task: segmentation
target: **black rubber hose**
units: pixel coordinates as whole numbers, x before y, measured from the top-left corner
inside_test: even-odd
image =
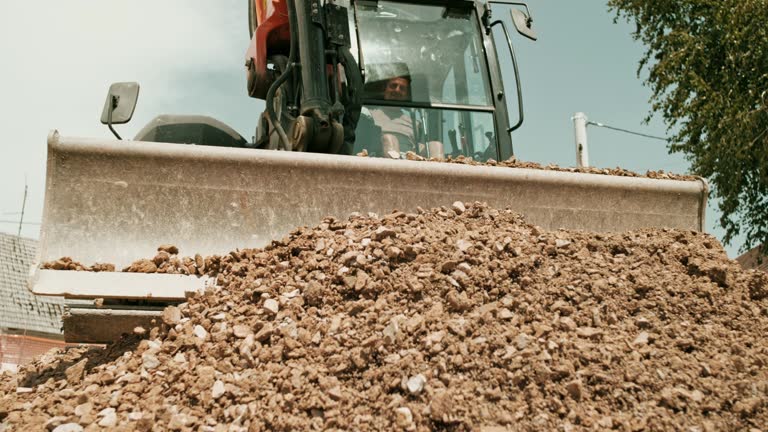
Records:
[[[291,41],[287,67],[276,81],[269,87],[266,97],[266,107],[268,116],[271,122],[278,134],[282,145],[278,145],[278,150],[292,150],[292,145],[281,123],[277,117],[274,107],[274,97],[277,90],[289,77],[291,71],[294,66],[297,48],[296,46],[297,42],[295,8],[293,0],[288,0],[287,5],[289,16],[289,25]]]
[[[364,79],[359,66],[351,53],[346,47],[342,47],[340,51],[342,63],[344,66],[348,83],[348,100],[344,100],[345,106],[345,112],[343,120],[344,134],[344,143],[337,153],[351,155],[353,152],[354,146],[356,139],[356,129],[360,117],[362,106],[362,96],[364,83]]]

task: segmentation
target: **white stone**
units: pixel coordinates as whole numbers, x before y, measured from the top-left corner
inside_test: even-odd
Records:
[[[396,412],[396,422],[398,426],[402,427],[406,427],[412,424],[413,420],[413,416],[411,410],[406,407],[400,407],[395,410]]]
[[[89,414],[92,410],[92,405],[90,402],[86,402],[75,407],[74,412],[78,417],[81,417],[87,414]]]
[[[56,416],[51,418],[45,423],[45,428],[46,430],[50,430],[60,425],[68,420],[68,418],[66,417],[60,416]]]
[[[296,289],[292,291],[284,294],[283,296],[288,299],[292,299],[299,296],[301,293],[299,289]]]
[[[161,349],[162,345],[162,343],[158,340],[150,340],[148,341],[147,342],[147,352],[153,353],[157,352]]]
[[[212,388],[212,398],[217,399],[223,395],[226,391],[224,383],[221,380],[217,380],[214,384]]]
[[[501,308],[498,313],[498,317],[501,319],[506,320],[510,319],[514,317],[514,313],[509,310],[510,309],[505,308]]]
[[[67,423],[58,426],[54,428],[52,432],[81,432],[84,430],[83,427],[76,423]]]
[[[264,303],[264,307],[263,305],[264,310],[274,315],[278,313],[279,309],[279,303],[274,299],[267,299]]]
[[[98,416],[103,418],[97,424],[103,427],[113,427],[117,425],[117,416],[116,412],[114,408],[108,407],[110,408],[106,408],[99,412]]]
[[[397,321],[393,319],[383,330],[384,342],[389,345],[394,344],[399,338],[400,333],[400,329]]]
[[[245,338],[249,335],[253,333],[250,327],[246,325],[238,324],[233,327],[233,334],[238,338]]]
[[[465,239],[461,239],[456,242],[457,247],[460,251],[464,252],[471,248],[474,244],[472,242]]]
[[[160,362],[155,355],[145,352],[142,356],[142,363],[144,368],[149,370],[157,368],[160,364]]]
[[[644,345],[648,343],[649,341],[649,334],[646,332],[641,332],[636,338],[633,343],[633,344],[638,345]]]
[[[200,325],[196,325],[194,328],[193,333],[200,339],[206,340],[207,336],[208,336],[208,332]]]
[[[406,385],[408,390],[411,394],[416,395],[420,394],[424,389],[427,380],[425,376],[421,374],[418,374],[409,378]]]
[[[465,205],[460,201],[457,201],[453,203],[452,208],[455,213],[460,214],[465,213],[466,209]]]
[[[100,411],[100,412],[96,415],[100,417],[105,416],[112,413],[115,413],[115,408],[109,407],[107,407]]]

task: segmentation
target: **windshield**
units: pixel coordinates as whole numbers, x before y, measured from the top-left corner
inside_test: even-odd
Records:
[[[415,108],[403,108],[388,106],[365,105],[356,132],[355,155],[364,150],[370,157],[405,158],[406,153],[410,151],[427,158],[440,158],[466,156],[478,161],[498,160],[493,113],[489,112],[464,111],[445,109]]]
[[[387,100],[386,93],[387,86],[393,78],[406,79],[411,87],[406,99],[413,103],[468,105],[488,107],[492,106],[487,73],[483,54],[481,31],[474,8],[452,8],[436,5],[424,5],[385,1],[373,1],[357,0],[356,5],[359,28],[352,32],[353,42],[352,53],[358,57],[358,44],[361,44],[366,74],[365,100]],[[353,30],[355,19],[350,17]]]
[[[354,153],[365,151],[373,157],[404,158],[407,152],[414,152],[421,156],[438,158],[464,156],[480,161],[499,158],[493,104],[483,46],[481,29],[472,3],[461,8],[390,1],[356,0],[353,5],[348,1],[335,2],[348,8],[352,42],[351,52],[365,67],[364,107],[357,126]]]

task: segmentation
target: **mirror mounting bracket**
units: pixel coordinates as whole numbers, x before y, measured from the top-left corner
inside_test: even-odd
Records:
[[[120,96],[116,95],[111,95],[111,102],[108,115],[108,126],[110,130],[115,136],[118,140],[122,140],[121,136],[117,133],[113,127],[112,119],[114,110],[119,105]]]

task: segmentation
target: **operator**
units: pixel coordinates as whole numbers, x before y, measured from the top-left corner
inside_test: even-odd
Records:
[[[424,143],[417,143],[412,117],[400,107],[392,106],[385,106],[369,110],[375,124],[382,129],[381,145],[383,155],[391,155],[393,151],[398,154],[412,151],[426,156],[426,147]],[[396,76],[388,80],[382,95],[384,100],[397,101],[411,101],[411,81],[409,76]],[[428,143],[431,157],[443,157],[443,148],[442,143],[435,141]]]
[[[383,153],[386,154],[391,151],[404,152],[416,150],[416,142],[414,134],[413,123],[411,118],[401,107],[382,107],[371,110],[371,115],[376,125],[382,128],[382,138],[381,138]],[[393,77],[387,81],[382,95],[384,100],[395,101],[406,101],[410,100],[410,79],[406,77]]]

